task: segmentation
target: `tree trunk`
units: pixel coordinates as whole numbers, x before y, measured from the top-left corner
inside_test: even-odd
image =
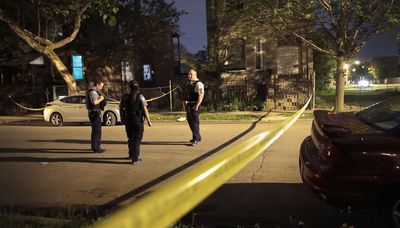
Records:
[[[77,86],[76,82],[73,77],[69,72],[69,71],[65,65],[54,51],[52,50],[45,49],[42,53],[49,59],[63,78],[66,83],[68,87],[69,93],[69,95],[77,94],[79,92]]]
[[[335,111],[338,112],[343,112],[344,110],[344,89],[345,85],[344,74],[345,69],[344,68],[345,61],[343,57],[338,57],[336,62],[337,62],[336,80],[336,84],[335,103]]]

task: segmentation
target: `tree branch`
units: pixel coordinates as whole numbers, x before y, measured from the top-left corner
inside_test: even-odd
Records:
[[[56,49],[62,47],[71,42],[75,39],[80,29],[82,20],[82,16],[83,14],[89,6],[91,2],[90,0],[85,3],[85,5],[81,9],[77,11],[77,13],[75,17],[74,29],[72,33],[67,37],[61,40],[54,43],[51,47],[52,49]]]
[[[323,9],[328,13],[331,20],[331,24],[333,25],[337,25],[337,21],[335,17],[333,12],[332,7],[330,4],[331,3],[326,2],[326,0],[319,0],[320,5],[321,3],[322,9]]]
[[[35,35],[29,31],[25,29],[22,28],[10,18],[5,15],[3,10],[1,8],[0,11],[0,20],[1,20],[8,24],[11,29],[16,33],[24,40],[33,48],[41,52],[44,48],[45,47],[41,44],[50,45],[53,43],[51,41]]]
[[[291,29],[290,28],[280,15],[279,15],[276,10],[272,5],[271,7],[274,13],[285,28],[289,29],[293,35],[300,39],[305,43],[311,46],[315,49],[323,53],[329,54],[330,55],[335,58],[337,58],[335,54],[335,53],[332,52],[328,50],[321,48],[315,44],[311,41],[307,39],[303,36],[299,34],[295,31]]]

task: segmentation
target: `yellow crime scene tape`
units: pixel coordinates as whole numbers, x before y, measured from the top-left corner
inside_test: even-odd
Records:
[[[11,96],[9,96],[9,99],[16,105],[24,109],[32,111],[41,111],[45,109],[44,107],[42,108],[30,108],[22,105],[18,103],[14,100],[13,100]],[[179,87],[180,86],[176,87],[168,92],[163,94],[163,95],[153,98],[146,100],[146,102],[153,101],[158,99],[169,94],[170,93],[171,93],[175,90],[179,88]]]
[[[159,99],[160,98],[169,94],[170,93],[171,93],[178,88],[180,87],[178,86],[168,92],[163,94],[160,96],[146,100],[146,102],[147,102]]]
[[[9,98],[13,103],[22,108],[27,110],[36,111],[41,111],[45,109],[44,107],[42,108],[30,108],[22,105],[18,103],[14,100],[13,100],[11,96],[9,96]]]
[[[118,211],[93,226],[99,228],[119,227],[118,228],[127,227],[142,228],[165,227],[169,226],[183,216],[232,177],[256,157],[264,151],[286,131],[302,114],[310,102],[311,97],[302,108],[290,117],[271,130],[263,132],[249,139],[206,160],[197,166],[191,168],[161,185],[154,191],[147,194],[130,205]]]

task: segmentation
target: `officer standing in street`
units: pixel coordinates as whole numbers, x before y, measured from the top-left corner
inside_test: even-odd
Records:
[[[106,151],[101,148],[101,132],[102,128],[101,113],[101,109],[104,108],[105,99],[101,92],[101,90],[105,84],[101,81],[95,81],[95,85],[88,90],[86,94],[86,105],[88,110],[88,114],[92,129],[91,134],[91,148],[94,153],[102,153]]]
[[[138,83],[133,80],[129,82],[129,93],[123,95],[120,104],[120,109],[121,121],[125,124],[125,128],[128,139],[128,143],[129,157],[132,161],[132,164],[135,165],[143,160],[139,158],[140,152],[140,145],[143,137],[144,127],[144,120],[146,120],[149,127],[152,125],[147,107],[147,103],[143,95],[140,94],[139,87]]]
[[[183,105],[186,112],[187,121],[191,130],[192,134],[192,139],[190,140],[191,146],[195,146],[201,141],[200,128],[200,121],[199,117],[200,113],[200,106],[203,100],[204,96],[204,87],[203,83],[199,81],[197,77],[197,73],[194,69],[190,69],[188,73],[188,81],[186,91],[186,96],[184,99]]]

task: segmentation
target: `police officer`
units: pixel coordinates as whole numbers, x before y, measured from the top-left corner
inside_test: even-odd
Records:
[[[143,95],[139,94],[139,86],[137,82],[133,80],[129,82],[129,93],[123,95],[120,104],[120,113],[122,122],[125,124],[125,128],[128,139],[129,158],[132,160],[132,164],[136,165],[143,160],[139,158],[140,152],[140,145],[143,137],[144,127],[143,123],[146,119],[148,126],[153,126],[152,125],[147,107],[147,103]]]
[[[86,101],[88,112],[88,114],[91,125],[92,130],[91,135],[91,148],[94,153],[101,153],[106,151],[101,148],[101,130],[102,126],[101,115],[101,105],[105,102],[104,97],[101,92],[101,90],[105,84],[101,81],[96,81],[94,86],[89,89],[86,94]]]
[[[189,125],[192,132],[192,139],[190,140],[191,146],[195,146],[201,141],[200,128],[199,126],[200,122],[199,118],[200,112],[200,106],[202,102],[204,95],[204,87],[203,83],[199,81],[197,77],[197,73],[194,69],[190,69],[188,73],[188,81],[186,90],[186,97],[183,104],[186,111],[187,121]]]

